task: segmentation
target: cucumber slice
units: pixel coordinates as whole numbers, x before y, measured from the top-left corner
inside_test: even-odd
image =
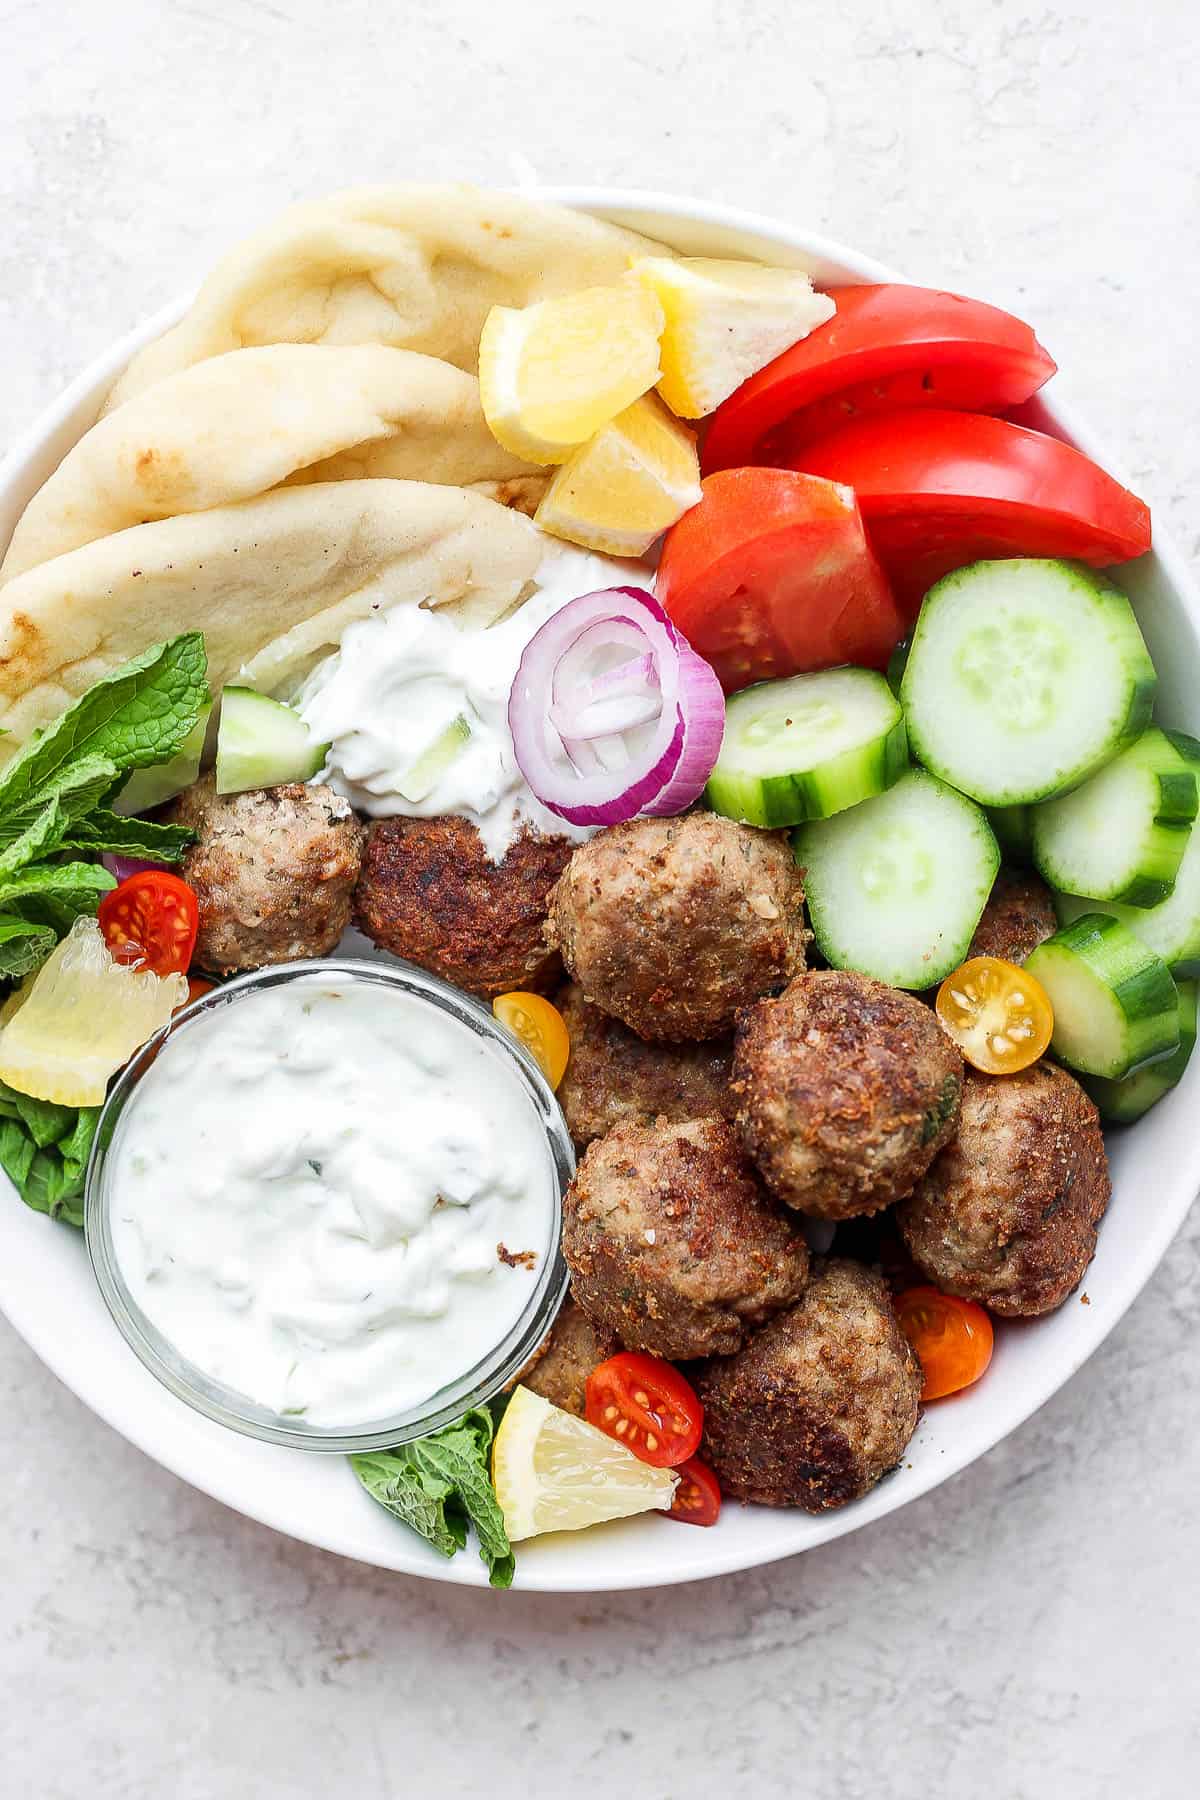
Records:
[[[930,590],[921,609],[901,689],[913,755],[935,774],[990,807],[1044,800],[1073,788],[1135,740],[1149,723],[1156,685],[1154,669],[1127,597],[1093,570],[1069,562],[1031,559],[980,562],[948,575]]]
[[[418,804],[428,798],[444,774],[457,759],[470,740],[471,730],[465,715],[460,714],[425,750],[410,767],[397,787],[398,795],[411,804]]]
[[[321,771],[329,746],[314,743],[306,722],[290,707],[245,687],[225,687],[222,697],[216,756],[216,790],[221,795],[309,780]]]
[[[1031,866],[1033,859],[1032,834],[1032,809],[1025,804],[986,808],[988,820],[995,834],[1005,861],[1023,867]]]
[[[1120,901],[1143,909],[1157,904],[1170,895],[1198,810],[1197,775],[1170,737],[1151,725],[1136,742],[1070,794],[1032,808],[1033,859],[1042,875],[1056,889],[1095,899]]]
[[[909,770],[885,793],[831,819],[803,824],[792,838],[796,860],[804,873],[811,921],[820,951],[833,967],[858,970],[899,988],[924,989],[944,978],[964,960],[999,866],[999,847],[984,815],[975,805],[925,771]]]
[[[165,763],[133,772],[114,803],[114,811],[124,816],[131,816],[148,811],[173,798],[195,782],[199,775],[211,710],[211,704],[206,707],[175,756]]]
[[[1197,981],[1178,983],[1180,1045],[1174,1054],[1118,1080],[1089,1076],[1083,1077],[1083,1084],[1094,1100],[1103,1119],[1111,1123],[1127,1124],[1136,1122],[1180,1081],[1189,1062],[1197,1037]]]
[[[1139,940],[1162,959],[1174,976],[1181,978],[1200,976],[1200,827],[1193,827],[1169,897],[1153,908],[1132,907],[1114,902],[1100,902],[1066,893],[1055,893],[1055,907],[1061,924],[1068,924],[1086,913],[1100,912],[1121,920]]]
[[[1116,1079],[1177,1050],[1180,1038],[1178,994],[1166,964],[1118,920],[1105,913],[1085,913],[1034,950],[1024,965],[1045,987],[1054,1010],[1053,1054],[1071,1069]]]
[[[847,667],[756,684],[732,696],[727,702],[724,739],[705,794],[709,807],[726,817],[763,827],[780,827],[832,816],[886,790],[909,766],[902,708],[881,675],[865,669]]]
[[[905,638],[898,643],[892,653],[887,664],[886,677],[889,687],[895,695],[899,697],[904,673],[911,648],[911,639]]]

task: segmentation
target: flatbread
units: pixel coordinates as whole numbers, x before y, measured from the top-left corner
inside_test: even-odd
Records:
[[[630,232],[530,197],[460,185],[405,184],[352,190],[292,207],[228,254],[209,276],[182,322],[136,355],[109,395],[104,410],[108,413],[169,374],[229,350],[272,343],[381,344],[423,352],[475,372],[481,327],[493,304],[520,307],[546,297],[612,281],[625,271],[634,255],[671,253]]]
[[[480,495],[452,486],[374,479],[284,488],[252,500],[132,527],[30,569],[0,589],[0,724],[10,735],[0,739],[0,757],[12,751],[98,680],[150,645],[187,630],[204,632],[213,692],[238,675],[271,692],[339,641],[347,625],[377,609],[400,604],[452,605],[478,626],[500,617],[524,595],[535,576],[545,541],[526,518]]]
[[[159,382],[87,432],[25,508],[0,569],[0,583],[95,540],[142,523],[251,498],[290,480],[319,481],[378,477],[464,485],[488,482],[495,498],[506,498],[506,484],[529,477],[532,468],[499,446],[483,418],[476,378],[441,360],[379,345],[331,346],[280,344],[218,355]]]

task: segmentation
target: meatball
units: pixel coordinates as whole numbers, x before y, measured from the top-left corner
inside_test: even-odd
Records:
[[[1018,1074],[994,1078],[968,1070],[957,1141],[944,1151],[895,1216],[904,1241],[917,1266],[940,1288],[982,1304],[1001,1316],[1033,1316],[1057,1308],[1079,1283],[1095,1251],[1098,1227],[1110,1200],[1111,1184],[1097,1109],[1076,1080],[1060,1068],[1043,1061]]]
[[[729,1038],[701,1044],[647,1044],[610,1016],[586,1001],[579,986],[571,983],[556,999],[570,1035],[570,1060],[556,1094],[576,1145],[581,1149],[625,1119],[649,1126],[657,1117],[673,1123],[709,1116],[733,1117],[734,1105],[730,1084],[732,1044]]]
[[[885,1285],[878,1275],[851,1261],[833,1258],[817,1265],[802,1299],[755,1334],[737,1356],[705,1363],[695,1382],[705,1409],[704,1452],[727,1495],[772,1506],[799,1506],[814,1514],[861,1497],[898,1462],[916,1426],[923,1379],[917,1359],[897,1322]]]
[[[836,1220],[881,1209],[909,1192],[956,1129],[963,1072],[962,1058],[929,1009],[912,996],[856,972],[811,971],[795,980],[778,999],[761,1001],[741,1017],[736,1041],[733,1089],[739,1100],[738,1122],[746,1147],[772,1190],[789,1205],[820,1218]]]
[[[646,1040],[702,1040],[727,1034],[741,1005],[782,988],[806,964],[802,882],[785,839],[706,812],[665,819],[636,819],[605,832],[576,850],[551,898],[548,936],[588,999]]]
[[[1036,874],[1002,869],[997,877],[968,951],[970,957],[988,955],[1022,965],[1035,948],[1054,934],[1058,928],[1051,891]]]
[[[356,926],[379,947],[412,962],[488,1001],[509,990],[550,987],[562,976],[558,959],[547,950],[542,938],[549,893],[571,856],[572,844],[566,838],[523,829],[499,864],[490,860],[477,828],[463,817],[395,818],[379,820],[371,826],[354,906]]]
[[[200,914],[195,963],[214,974],[226,975],[296,959],[326,955],[334,949],[349,922],[351,898],[362,860],[364,830],[346,801],[326,786],[293,784],[218,796],[212,774],[202,778],[164,809],[162,817],[195,831],[198,840],[184,855],[181,873],[196,892]]]
[[[534,1365],[523,1374],[522,1381],[526,1387],[563,1409],[581,1417],[585,1416],[585,1393],[587,1377],[596,1366],[618,1352],[622,1346],[615,1334],[595,1324],[575,1301],[568,1300],[560,1312],[548,1339]]]
[[[588,1147],[564,1202],[563,1250],[571,1272],[574,1295],[596,1323],[616,1333],[627,1347],[649,1350],[672,1360],[735,1352],[748,1331],[797,1298],[804,1288],[810,1259],[803,1236],[763,1190],[744,1159],[734,1129],[722,1119],[646,1126],[625,1121]]]

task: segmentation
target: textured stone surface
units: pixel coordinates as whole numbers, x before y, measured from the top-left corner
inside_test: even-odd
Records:
[[[882,1524],[785,1565],[703,1586],[616,1598],[494,1597],[382,1575],[280,1539],[185,1488],[92,1418],[0,1324],[0,1408],[5,1440],[0,1755],[5,1795],[71,1800],[313,1800],[346,1795],[695,1797],[996,1795],[997,1800],[1178,1800],[1193,1793],[1200,1742],[1200,1667],[1194,1647],[1200,1489],[1197,1218],[1104,1351],[1025,1429],[951,1485]],[[805,220],[922,276],[1009,303],[1036,322],[1132,477],[1195,556],[1200,475],[1195,314],[1200,49],[1190,0],[1099,1],[1073,6],[966,0],[596,3],[316,0],[9,0],[0,9],[0,442],[13,435],[93,352],[200,273],[229,239],[295,196],[401,174],[511,179],[522,158],[546,177],[689,190]]]

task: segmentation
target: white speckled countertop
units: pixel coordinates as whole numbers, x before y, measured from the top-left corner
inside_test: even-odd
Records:
[[[86,1413],[0,1321],[0,1378],[6,1474],[0,1488],[0,1787],[21,1800],[341,1800],[342,1796],[634,1797],[638,1800],[990,1796],[997,1800],[1181,1800],[1196,1793],[1200,1700],[1195,1611],[1200,1565],[1199,1213],[1104,1351],[1025,1429],[955,1482],[878,1526],[783,1565],[701,1586],[607,1599],[485,1595],[382,1574],[278,1538],[182,1486]],[[1200,45],[1192,1],[1024,0],[657,0],[507,0],[338,0],[5,0],[0,18],[0,445],[101,346],[201,272],[226,242],[295,196],[399,175],[511,180],[516,156],[553,178],[689,190],[806,221],[909,271],[1015,307],[1050,341],[1078,399],[1189,553],[1200,529],[1197,335]]]

